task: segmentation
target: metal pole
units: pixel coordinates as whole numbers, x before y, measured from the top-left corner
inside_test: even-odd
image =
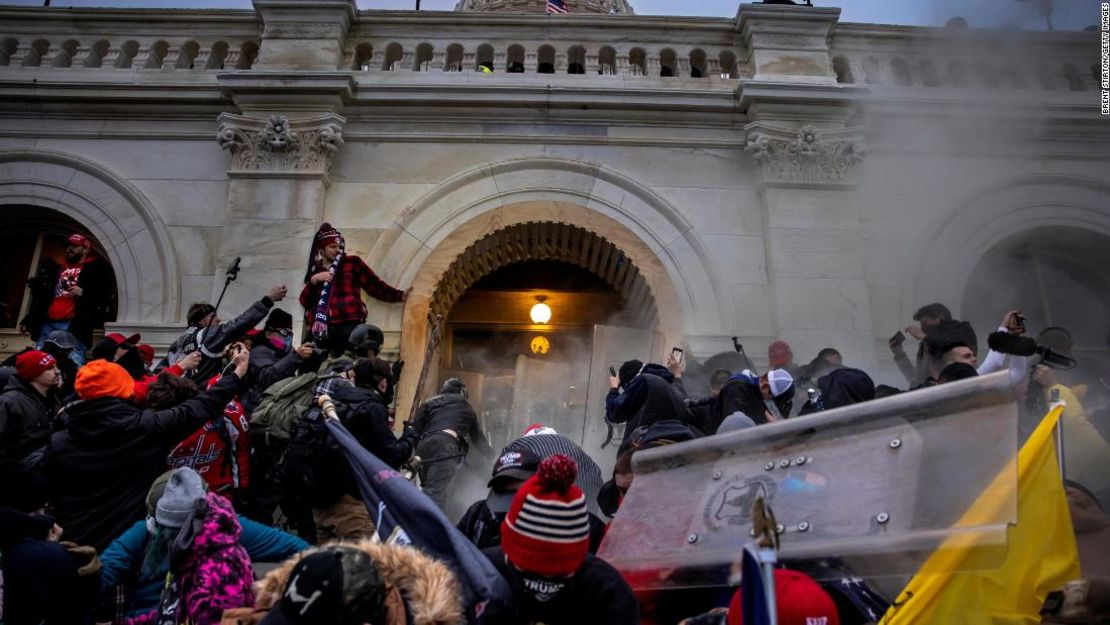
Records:
[[[761,570],[764,580],[764,587],[766,598],[770,625],[778,625],[777,603],[774,574],[775,568],[777,561],[777,555],[774,548],[761,547],[759,550],[759,555]]]

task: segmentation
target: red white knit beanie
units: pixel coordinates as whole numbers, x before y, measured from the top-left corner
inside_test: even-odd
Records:
[[[502,549],[511,563],[523,571],[545,576],[560,576],[574,574],[586,559],[589,545],[589,519],[584,494],[574,483],[578,470],[575,462],[567,456],[559,454],[550,457],[541,462],[535,475],[527,480],[515,495],[502,527]]]

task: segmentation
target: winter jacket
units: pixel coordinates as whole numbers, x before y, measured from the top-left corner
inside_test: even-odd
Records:
[[[69,422],[66,429],[52,435],[43,466],[59,524],[66,529],[67,539],[102,550],[116,537],[145,513],[145,498],[150,485],[165,469],[166,456],[172,448],[207,420],[217,417],[236,392],[239,379],[233,372],[226,375],[211,389],[175,407],[159,411],[144,410],[123,399],[107,397],[77,402],[67,408]]]
[[[472,443],[485,442],[485,436],[481,430],[475,411],[461,394],[453,393],[443,393],[432,397],[421,404],[413,420],[413,427],[420,436],[448,429],[452,430],[458,435],[460,440]]]
[[[21,463],[27,455],[46,444],[51,432],[51,420],[59,405],[58,400],[53,393],[43,396],[28,383],[13,374],[0,394],[0,471]]]
[[[714,413],[714,421],[711,431],[716,432],[723,420],[730,415],[736,412],[741,412],[749,417],[758,425],[767,423],[766,414],[767,410],[758,383],[753,383],[748,375],[742,372],[732,376],[719,393]]]
[[[157,570],[140,576],[150,535],[145,521],[138,521],[112,542],[100,556],[102,568],[99,585],[103,591],[119,585],[128,585],[130,591],[128,615],[135,616],[148,612],[158,606],[161,590],[169,569],[168,562]],[[277,529],[250,520],[240,515],[238,519],[241,529],[239,543],[246,551],[252,562],[280,562],[310,547],[308,543],[297,537]]]
[[[854,368],[842,367],[826,375],[819,380],[820,398],[823,409],[829,410],[875,399],[875,386],[870,377],[864,371]]]
[[[456,528],[481,550],[489,548],[501,546],[501,523],[507,514],[496,514],[491,511],[485,498],[471,505],[456,524]],[[605,535],[608,525],[593,513],[589,513],[590,537],[589,554],[596,554]]]
[[[276,382],[297,375],[301,365],[304,361],[292,350],[280,352],[270,344],[262,344],[251,349],[248,376],[248,390],[243,400],[243,406],[250,414],[261,401],[264,391]]]
[[[352,545],[369,555],[386,587],[386,608],[382,625],[462,625],[465,621],[461,588],[452,571],[443,563],[410,546],[392,545],[362,541]],[[300,558],[314,552],[310,549],[287,561],[278,568],[269,572],[256,586],[257,591],[255,609],[230,610],[224,614],[223,625],[256,625],[282,600],[292,570]]]
[[[618,456],[630,447],[633,434],[638,427],[650,425],[661,420],[677,420],[693,424],[694,417],[686,406],[684,396],[673,386],[674,376],[664,367],[649,363],[629,384],[623,393],[618,393],[617,389],[610,389],[606,399],[606,417],[612,423],[626,423],[622,442],[617,452]]]
[[[416,443],[416,433],[410,426],[399,439],[388,426],[388,415],[382,396],[375,390],[349,385],[337,385],[331,395],[342,423],[364,448],[391,467],[398,468],[411,456]],[[316,489],[321,507],[332,504],[345,494],[361,500],[361,495],[349,462],[338,444],[332,441],[322,467],[323,474],[317,479]]]
[[[603,560],[589,554],[573,576],[567,578],[565,587],[546,599],[539,600],[527,591],[525,579],[519,570],[507,562],[500,546],[483,552],[506,580],[514,592],[515,613],[511,615],[496,615],[484,622],[490,625],[511,625],[541,623],[545,625],[576,625],[588,623],[611,625],[640,625],[639,604],[628,584],[617,570]]]
[[[177,586],[177,623],[192,625],[214,625],[219,624],[224,610],[254,606],[252,563],[247,553],[240,543],[241,527],[229,501],[214,493],[209,493],[205,500],[207,511],[199,529],[190,546],[183,554],[174,554],[169,573]],[[168,603],[164,595],[158,608],[139,617],[127,619],[125,625],[153,625],[160,622],[160,612]]]
[[[234,399],[225,406],[221,416],[208,421],[181,442],[169,454],[165,462],[168,468],[190,467],[200,474],[207,484],[210,491],[219,493],[233,500],[239,492],[250,486],[250,423],[241,404]]]
[[[108,263],[90,252],[83,264],[77,284],[82,290],[82,295],[75,297],[75,313],[67,330],[79,341],[87,346],[91,344],[93,330],[102,327],[104,322],[115,318],[116,299],[114,275]],[[31,295],[31,301],[27,313],[21,322],[29,331],[34,341],[39,339],[43,325],[48,319],[48,312],[53,299],[61,267],[52,259],[46,259],[41,264],[38,273],[27,282]]]
[[[373,298],[386,302],[401,302],[404,292],[386,283],[358,256],[344,255],[340,262],[329,296],[329,324],[333,325],[345,322],[366,322],[367,308],[361,297],[361,291],[365,291]],[[299,301],[305,311],[305,322],[311,327],[323,284],[310,284],[311,271],[306,277]],[[316,272],[329,270],[330,263],[316,266]]]
[[[900,347],[894,354],[894,360],[912,388],[922,384],[929,378],[933,362],[940,356],[934,356],[933,352],[939,354],[945,347],[954,343],[964,343],[977,353],[977,336],[968,321],[946,320],[927,331],[925,340],[920,343],[916,358],[916,364],[910,362],[904,351]]]
[[[223,350],[232,343],[245,337],[247,333],[267,316],[274,303],[268,296],[264,296],[236,318],[215,327],[205,328],[190,326],[168,349],[166,358],[167,364],[175,364],[191,352],[200,349],[203,357],[200,365],[194,370],[190,372],[188,377],[195,380],[206,380],[219,373]]]

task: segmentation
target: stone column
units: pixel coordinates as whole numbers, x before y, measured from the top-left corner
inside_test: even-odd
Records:
[[[857,114],[854,101],[866,89],[852,85],[837,85],[831,65],[827,41],[840,9],[777,5],[743,4],[736,26],[745,42],[753,77],[738,86],[739,104],[752,121],[746,126],[746,152],[759,172],[767,271],[771,288],[777,337],[790,342],[799,360],[810,357],[823,347],[835,347],[844,354],[845,362],[868,370],[876,361],[871,300],[861,250],[864,240],[858,209],[859,199],[854,174],[865,153],[862,128],[850,124]]]
[[[227,71],[219,73],[220,84],[227,89],[240,112],[221,114],[217,120],[216,138],[221,148],[230,153],[229,186],[226,214],[216,257],[213,296],[217,297],[224,281],[224,269],[237,257],[242,258],[239,281],[229,290],[221,309],[226,318],[240,312],[278,283],[287,285],[290,298],[280,305],[300,321],[304,314],[296,298],[301,290],[311,237],[322,220],[331,162],[343,144],[344,117],[340,113],[344,101],[352,96],[353,80],[350,71],[339,71],[347,31],[357,16],[354,0],[255,0],[254,4],[263,21],[263,37],[258,59],[250,71]]]

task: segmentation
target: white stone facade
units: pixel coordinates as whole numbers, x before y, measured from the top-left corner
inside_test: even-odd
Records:
[[[590,229],[621,247],[651,287],[668,345],[685,342],[701,356],[726,350],[735,334],[758,359],[775,337],[789,340],[801,357],[829,345],[880,378],[892,372],[885,341],[921,304],[943,300],[959,315],[967,273],[992,245],[1025,228],[1072,226],[1110,237],[1110,124],[1099,116],[1095,76],[1097,33],[993,33],[839,23],[839,9],[743,4],[734,19],[578,14],[559,16],[489,12],[357,11],[353,0],[254,0],[255,11],[100,10],[0,8],[0,220],[6,205],[33,205],[61,212],[83,223],[108,250],[121,289],[118,327],[136,328],[163,345],[180,331],[188,303],[217,297],[228,262],[242,256],[242,278],[229,290],[224,310],[240,309],[278,282],[299,291],[310,234],[328,220],[386,281],[414,292],[407,306],[371,304],[370,320],[382,325],[407,361],[405,387],[419,369],[427,304],[452,259],[487,233],[515,223],[548,219]],[[283,305],[300,319],[295,297]]]

